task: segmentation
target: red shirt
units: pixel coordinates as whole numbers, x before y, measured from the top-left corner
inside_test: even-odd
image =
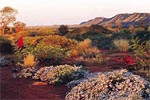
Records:
[[[24,45],[23,41],[23,37],[21,36],[18,40],[17,44],[18,48],[22,48]]]

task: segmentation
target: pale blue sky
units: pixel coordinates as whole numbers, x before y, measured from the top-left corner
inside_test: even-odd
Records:
[[[141,12],[145,12],[150,13],[150,0],[0,0],[0,9],[4,7],[5,6],[10,6],[18,10],[17,19],[18,21],[22,21],[26,23],[28,25],[44,25],[63,24],[78,24],[83,21],[86,21],[93,18],[101,16],[102,17],[111,17],[119,13],[126,13]]]

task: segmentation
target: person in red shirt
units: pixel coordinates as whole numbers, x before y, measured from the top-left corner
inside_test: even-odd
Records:
[[[19,38],[17,42],[18,49],[22,49],[24,46],[23,37],[22,36],[20,37]]]

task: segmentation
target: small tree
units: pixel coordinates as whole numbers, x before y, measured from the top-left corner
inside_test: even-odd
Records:
[[[0,26],[1,32],[2,34],[6,33],[4,32],[7,25],[11,24],[10,23],[15,21],[16,20],[15,15],[17,14],[17,10],[14,9],[10,7],[5,7],[1,9],[0,12]]]
[[[66,25],[61,25],[58,29],[62,36],[63,35],[64,35],[68,33],[69,31],[68,30],[68,26]]]
[[[15,31],[16,33],[22,31],[26,26],[26,24],[22,22],[18,21],[13,24],[15,29]]]

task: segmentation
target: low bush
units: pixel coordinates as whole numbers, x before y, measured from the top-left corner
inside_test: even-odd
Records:
[[[67,54],[66,55],[67,51],[66,50],[58,47],[47,46],[40,44],[36,45],[35,47],[31,46],[29,46],[21,50],[22,51],[17,50],[15,53],[16,57],[16,61],[18,62],[22,62],[23,59],[30,53],[34,55],[35,55],[35,56],[39,62],[39,64],[48,65],[55,65],[60,64],[63,59],[66,58]]]
[[[125,39],[129,40],[132,39],[133,35],[134,34],[131,34],[129,30],[121,30],[120,32],[114,33],[113,33],[111,37],[112,37],[113,40],[118,39]]]
[[[143,43],[142,42],[150,40],[150,32],[148,31],[137,31],[134,36],[134,39],[138,38],[139,39],[139,43]]]
[[[13,77],[14,75],[14,78],[18,77],[22,78],[20,77],[28,78],[32,77],[36,72],[38,70],[33,67],[25,67],[27,68],[23,68],[19,69],[17,73],[14,73]],[[15,68],[15,70],[16,70],[16,69]]]
[[[112,42],[110,41],[112,41],[111,37],[107,36],[107,34],[101,33],[92,32],[89,32],[85,33],[78,37],[77,38],[76,36],[77,40],[82,40],[83,42],[83,40],[88,38],[91,39],[92,43],[92,46],[95,46],[99,48],[100,49],[110,49],[112,46]]]
[[[53,67],[55,66],[53,66],[40,68],[35,74],[33,77],[33,79],[38,79],[42,81],[48,81],[49,84],[51,84],[55,85],[67,83],[75,79],[82,78],[83,78],[86,72],[83,71],[79,68],[81,67],[66,65],[60,65],[58,66]]]
[[[48,36],[44,36],[30,37],[25,37],[24,39],[25,47],[27,47],[35,44],[35,42],[39,41],[38,45],[39,44],[46,45],[46,46],[50,45],[54,47],[57,47],[69,49],[74,48],[77,44],[78,43],[74,40],[69,39],[63,36],[55,35],[50,35]]]
[[[100,73],[102,72],[96,73],[92,73],[86,76],[88,77],[85,78],[80,80],[72,81],[68,84],[68,86],[73,88],[68,93],[65,98],[65,100],[104,100],[133,100],[136,98],[140,99],[149,100],[150,98],[150,83],[139,76],[131,73],[126,70],[122,69],[123,70],[117,70],[112,72],[108,72]]]
[[[13,47],[10,40],[9,40],[2,36],[0,36],[0,53],[7,54],[13,53],[14,48]]]

